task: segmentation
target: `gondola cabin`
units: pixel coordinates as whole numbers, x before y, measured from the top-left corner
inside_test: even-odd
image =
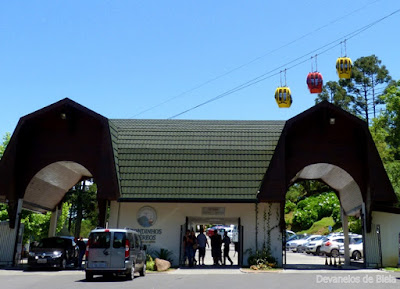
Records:
[[[340,79],[350,79],[351,77],[352,62],[350,58],[346,57],[339,57],[336,62],[336,68]]]
[[[310,72],[307,77],[307,81],[306,82],[310,93],[320,93],[322,92],[323,82],[323,78],[321,73],[317,72]]]
[[[278,87],[275,92],[275,99],[280,109],[281,108],[288,108],[291,106],[292,102],[291,92],[289,88],[290,87]]]

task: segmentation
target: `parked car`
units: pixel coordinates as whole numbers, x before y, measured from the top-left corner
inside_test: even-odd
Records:
[[[79,251],[72,237],[50,237],[49,238],[45,238],[39,241],[36,246],[31,247],[28,257],[28,265],[30,268],[37,267],[56,267],[61,269],[65,269],[69,265],[78,266],[78,261]]]
[[[321,236],[305,244],[305,252],[309,254],[320,255],[321,253],[320,251],[322,244],[328,240],[326,236]]]
[[[221,225],[216,225],[218,226],[214,226],[207,229],[206,232],[207,236],[211,237],[212,236],[214,235],[215,230],[217,230],[218,234],[222,236],[223,238],[224,234],[225,231],[232,232],[232,228],[230,227],[225,226]]]
[[[344,244],[344,236],[328,236],[326,241],[324,241],[320,249],[321,252],[327,256],[330,257],[330,256],[335,257],[339,256],[339,250],[340,246]]]
[[[141,238],[139,233],[131,229],[126,228],[124,229],[95,229],[90,232],[86,253],[86,269],[85,267],[86,280],[92,280],[94,275],[107,275],[120,274],[125,275],[126,279],[133,280],[135,272],[139,272],[141,276],[145,276],[146,270],[146,245],[142,244]]]
[[[319,235],[311,235],[313,236],[309,236],[305,241],[306,242],[301,243],[300,246],[298,246],[297,252],[302,253],[302,252],[306,252],[307,246],[309,243],[319,238],[321,238],[321,236]]]
[[[286,230],[286,241],[287,241],[292,238],[294,237],[292,236],[296,236],[296,233],[290,230]]]
[[[313,235],[309,236],[306,236],[303,238],[295,240],[293,240],[287,243],[287,245],[291,251],[296,252],[302,252],[303,247],[302,246],[309,241],[310,241],[320,236],[321,235]]]
[[[308,235],[306,234],[295,234],[297,235],[293,235],[289,237],[286,241],[286,249],[287,251],[290,250],[289,245],[290,242],[296,240],[302,239],[308,237]]]
[[[360,239],[356,238],[356,239],[351,240],[349,246],[349,257],[355,260],[359,260],[363,258],[363,242],[362,238]],[[341,255],[344,255],[344,245],[342,245],[341,247],[340,245],[339,251]]]

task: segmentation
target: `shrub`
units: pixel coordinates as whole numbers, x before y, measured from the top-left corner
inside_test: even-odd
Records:
[[[310,228],[314,222],[318,220],[318,215],[316,211],[312,210],[296,210],[294,213],[292,223],[292,228],[297,231],[298,230],[305,230]]]
[[[147,254],[146,257],[146,270],[153,271],[155,271],[155,263],[152,257],[150,256],[152,255]]]
[[[285,214],[286,214],[292,211],[296,208],[296,204],[290,201],[287,201],[285,205]]]
[[[162,248],[158,251],[155,251],[154,254],[153,254],[155,258],[157,258],[169,261],[171,263],[173,263],[173,259],[170,257],[173,255],[172,251],[167,250],[167,249]]]
[[[253,252],[254,251],[251,248],[247,249],[245,253],[249,253],[249,255],[248,260],[247,260],[250,267],[251,268],[255,270],[264,269],[269,269],[277,267],[277,263],[275,258],[271,256],[270,251],[265,248],[261,251],[257,251]]]

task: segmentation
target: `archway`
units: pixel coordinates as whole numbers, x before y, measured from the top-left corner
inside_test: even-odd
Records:
[[[287,121],[281,135],[270,163],[262,181],[257,199],[261,202],[278,202],[281,206],[281,235],[285,230],[285,222],[283,212],[285,204],[285,197],[288,187],[298,179],[320,179],[329,185],[337,191],[343,208],[347,215],[363,215],[364,234],[371,232],[371,219],[373,207],[381,205],[390,205],[397,201],[393,188],[384,168],[366,123],[360,119],[327,102],[323,102]],[[368,267],[368,253],[369,247],[365,247],[365,258]]]
[[[23,205],[25,208],[40,212],[51,211],[62,201],[67,191],[82,179],[93,177],[91,173],[83,166],[75,162],[67,161],[60,161],[48,165],[35,174],[27,186],[23,201]]]
[[[332,213],[340,213],[335,216],[340,216],[341,226],[343,234],[329,232],[329,238],[325,235],[320,236],[319,232],[309,235],[307,239],[296,241],[291,241],[285,244],[286,249],[293,249],[293,251],[298,253],[307,252],[311,254],[307,257],[293,254],[290,250],[284,250],[284,264],[289,266],[298,265],[297,267],[317,267],[323,265],[328,262],[326,258],[331,256],[331,252],[335,251],[334,258],[334,263],[336,263],[336,257],[338,257],[338,263],[344,263],[344,265],[350,265],[350,244],[354,242],[362,242],[363,237],[348,231],[348,217],[352,217],[361,218],[362,225],[365,223],[363,211],[363,201],[360,189],[352,176],[340,167],[325,163],[320,163],[307,166],[298,172],[295,177],[291,179],[291,184],[295,183],[300,180],[317,180],[329,186],[335,193],[330,195],[327,199],[323,200],[324,196],[312,197],[323,201],[318,204],[318,210],[322,209],[328,203],[335,206],[338,201],[340,206],[340,211],[336,211],[332,207]],[[319,252],[329,240],[332,244],[332,247],[325,247],[326,252]],[[344,254],[344,260],[340,258],[340,253]],[[302,250],[294,249],[294,244]],[[336,203],[332,198],[337,199]],[[323,225],[320,222],[315,224]],[[330,230],[333,230],[331,225]],[[330,257],[330,264],[332,262]],[[308,242],[302,241],[307,240]]]
[[[108,119],[80,105],[69,99],[65,99],[21,118],[11,138],[0,164],[0,193],[7,200],[9,207],[10,227],[14,228],[18,222],[17,218],[21,207],[40,212],[54,211],[65,192],[81,179],[93,177],[98,185],[99,225],[105,225],[106,209],[108,201],[117,199],[121,193],[116,168],[117,158],[114,153],[117,149],[113,142],[112,134]]]

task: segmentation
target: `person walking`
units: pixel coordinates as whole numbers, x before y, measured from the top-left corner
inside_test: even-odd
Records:
[[[185,260],[186,258],[188,259],[189,267],[193,267],[194,251],[193,247],[194,243],[194,241],[190,233],[190,230],[187,230],[185,236],[183,237],[183,241],[185,256]]]
[[[199,259],[198,257],[199,265],[204,265],[205,254],[206,250],[206,246],[209,247],[209,244],[207,238],[204,233],[204,229],[202,228],[201,227],[199,235],[197,237],[197,241],[199,253]]]
[[[222,239],[220,235],[218,234],[218,230],[214,230],[214,232],[212,236],[211,237],[211,251],[214,265],[220,265],[221,261],[222,263],[221,257],[222,253],[221,251]]]
[[[76,243],[79,249],[79,254],[78,265],[80,269],[82,269],[82,265],[83,257],[85,254],[86,249],[86,245],[81,236],[78,241]]]
[[[224,265],[226,265],[226,260],[227,258],[230,262],[232,266],[233,264],[233,262],[229,256],[229,249],[231,241],[225,230],[224,235],[224,239],[223,237],[222,242],[224,245]]]

